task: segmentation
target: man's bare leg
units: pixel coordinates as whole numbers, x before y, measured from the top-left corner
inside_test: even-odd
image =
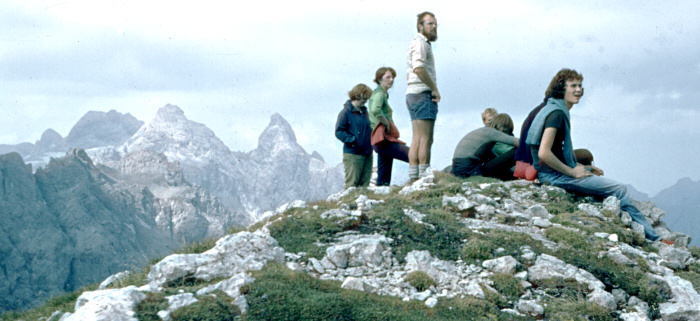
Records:
[[[409,166],[419,166],[419,175],[422,176],[430,164],[431,153],[431,149],[433,141],[434,126],[435,120],[412,120],[413,136],[412,144],[409,151]],[[415,174],[411,172],[411,168],[409,168],[409,176],[411,179],[415,179]]]

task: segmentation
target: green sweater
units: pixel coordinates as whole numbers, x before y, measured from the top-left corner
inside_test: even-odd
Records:
[[[389,97],[387,91],[380,86],[378,86],[373,92],[368,102],[369,117],[372,128],[375,128],[379,121],[378,117],[383,116],[392,122],[393,122],[392,115],[392,110],[388,102]]]

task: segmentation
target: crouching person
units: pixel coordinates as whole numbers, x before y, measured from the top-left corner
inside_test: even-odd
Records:
[[[526,142],[529,147],[535,168],[538,172],[537,176],[541,183],[548,184],[569,190],[596,196],[615,196],[621,201],[621,209],[628,212],[633,220],[643,226],[646,239],[650,241],[659,241],[660,237],[645,217],[634,205],[628,194],[625,186],[617,182],[602,177],[603,171],[594,166],[577,163],[571,139],[571,122],[569,112],[575,104],[579,103],[583,93],[582,81],[584,77],[574,70],[566,69],[559,73],[561,76],[553,90],[546,104],[533,120],[527,136]],[[661,240],[670,245],[671,241]]]
[[[344,105],[338,116],[335,129],[335,136],[344,144],[343,149],[343,160],[345,176],[345,181],[344,188],[353,187],[364,187],[368,186],[371,178],[373,162],[371,143],[371,127],[366,104],[373,91],[365,84],[358,84],[348,93],[349,98]]]
[[[505,114],[497,114],[490,121],[486,127],[482,127],[472,131],[463,137],[458,144],[453,155],[452,171],[453,175],[461,177],[466,177],[478,175],[497,178],[504,180],[508,180],[513,179],[511,168],[515,163],[514,159],[515,149],[509,151],[496,157],[492,152],[493,145],[499,142],[512,146],[518,146],[518,139],[508,134],[512,132],[513,128],[513,122],[509,115]]]

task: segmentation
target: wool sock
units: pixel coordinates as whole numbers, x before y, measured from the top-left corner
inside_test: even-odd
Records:
[[[409,166],[409,179],[412,180],[417,180],[419,177],[419,166]]]
[[[423,177],[427,175],[426,171],[430,166],[430,164],[421,164],[418,166],[419,172],[419,177]]]

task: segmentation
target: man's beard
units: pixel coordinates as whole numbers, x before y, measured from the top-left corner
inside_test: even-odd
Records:
[[[422,34],[428,39],[428,41],[432,42],[436,41],[438,37],[437,36],[437,32],[431,33],[433,34],[423,32]]]

